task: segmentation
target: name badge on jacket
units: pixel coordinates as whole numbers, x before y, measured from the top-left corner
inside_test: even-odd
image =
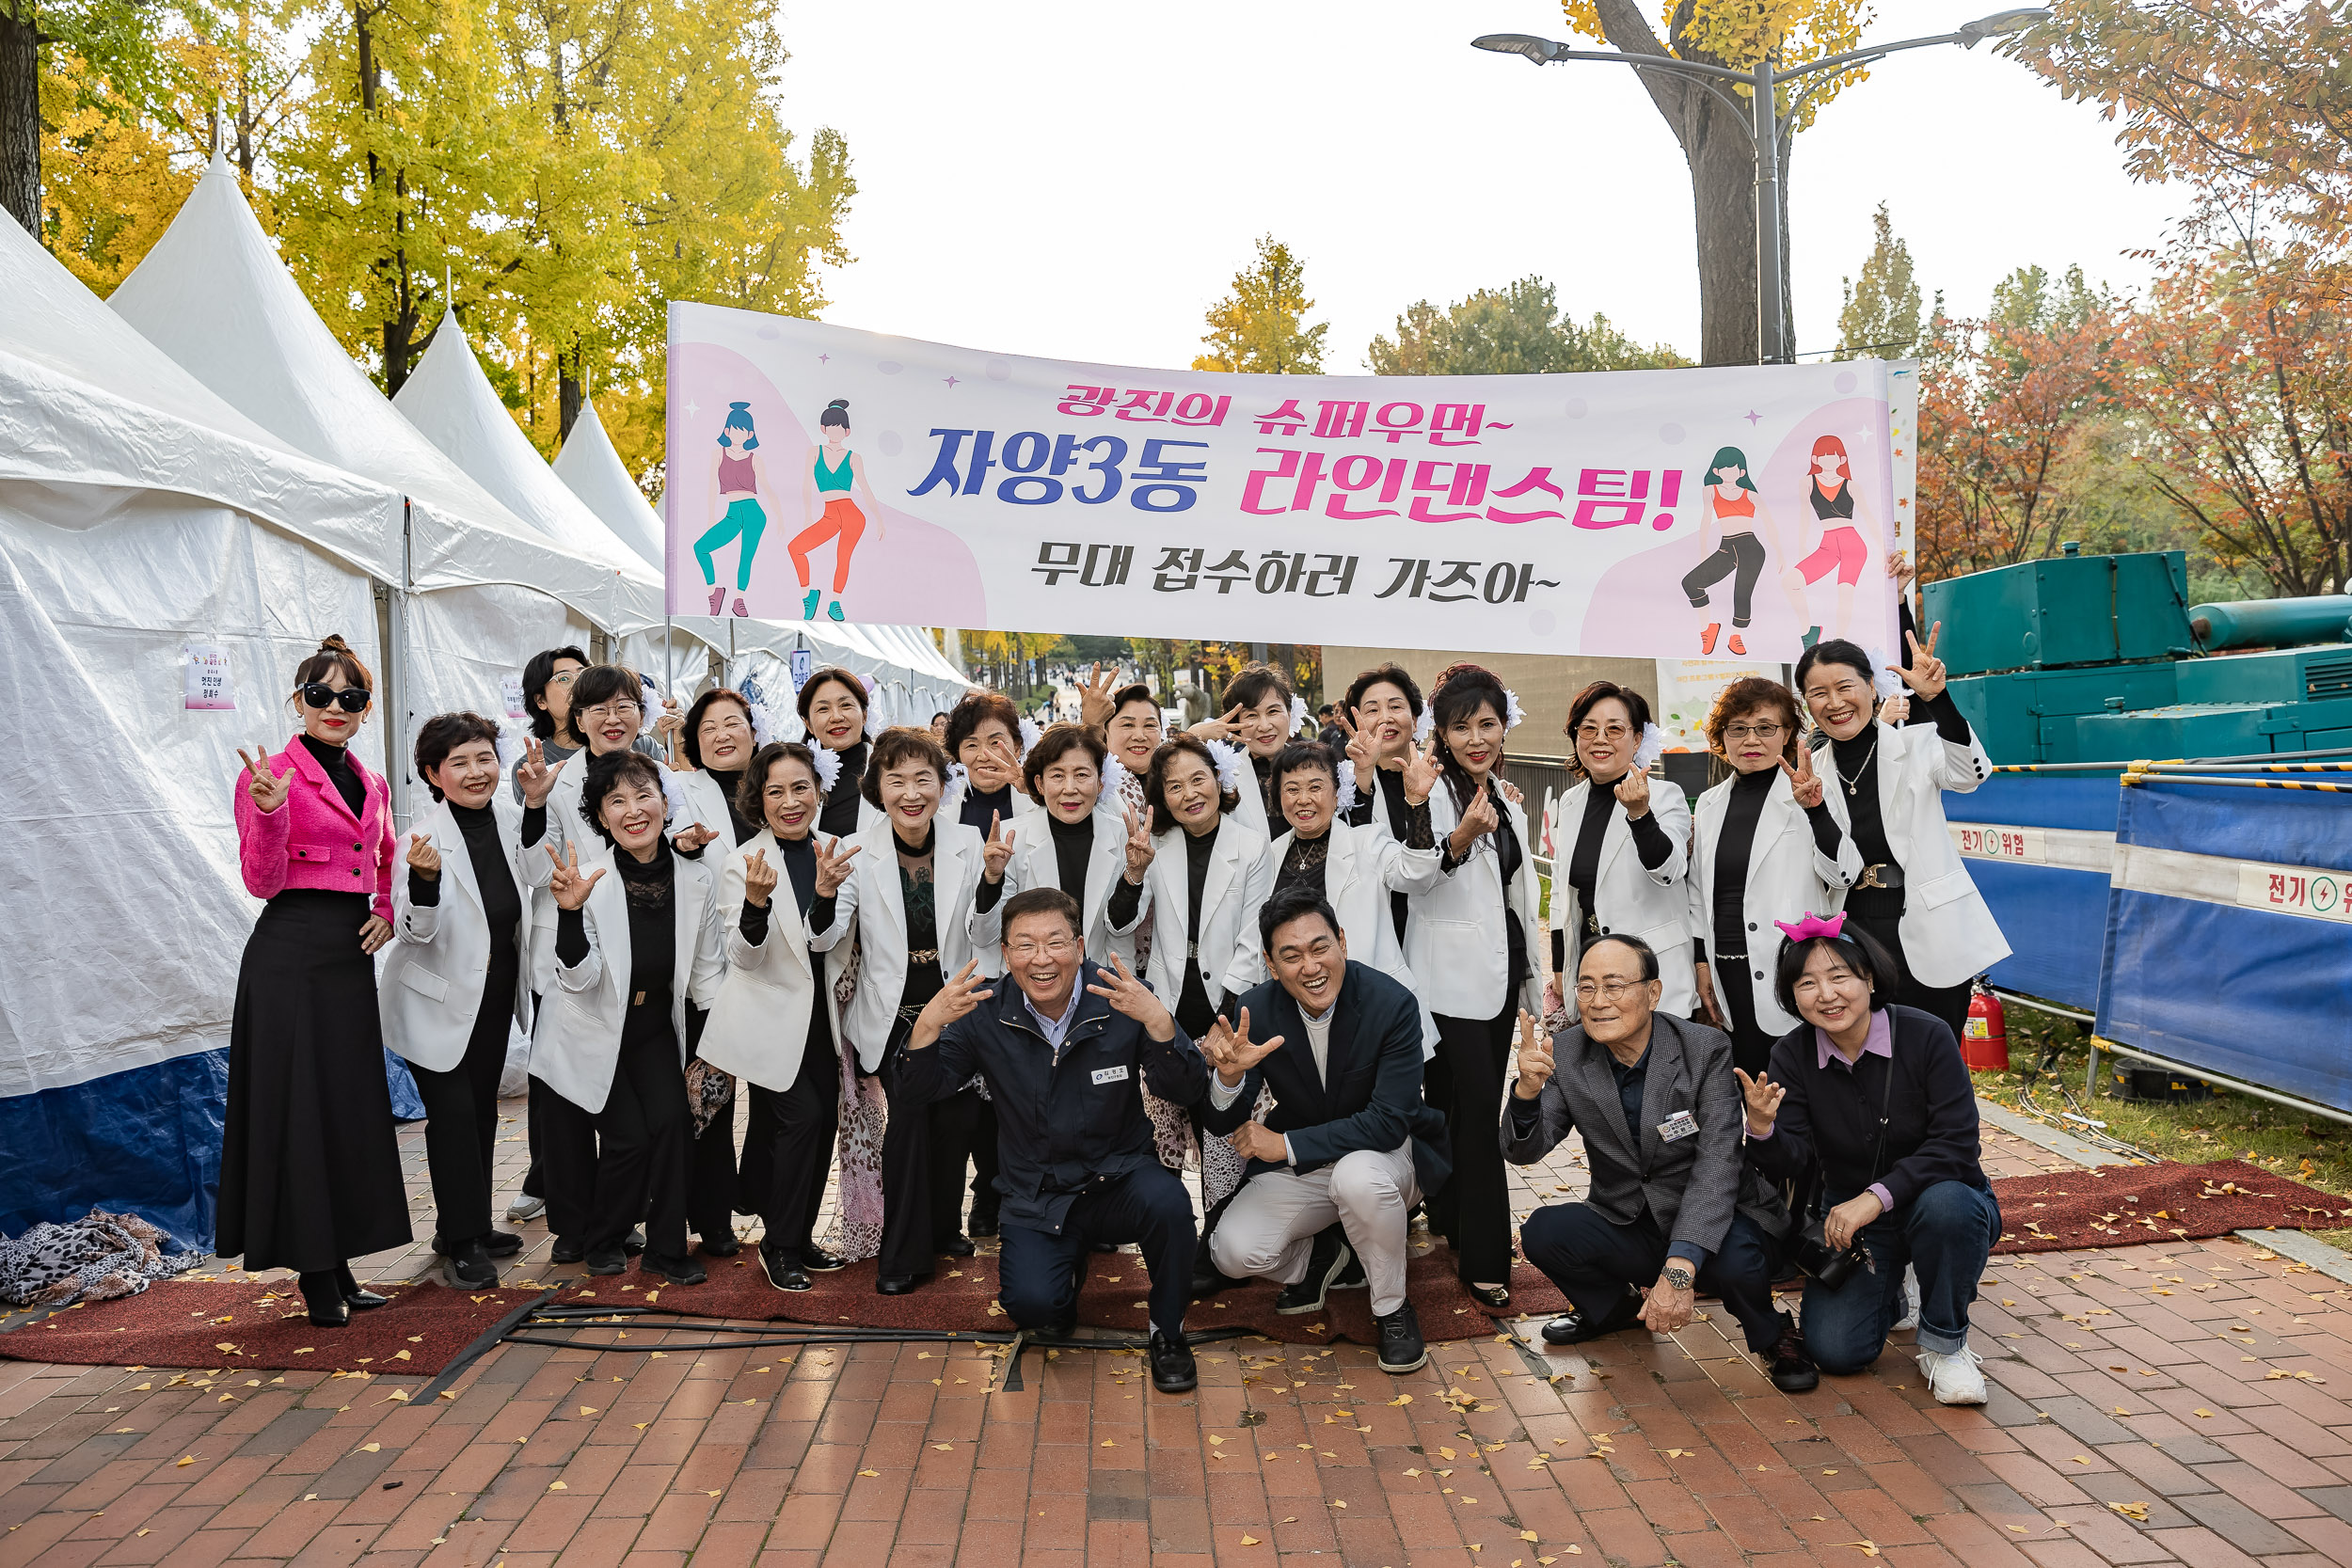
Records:
[[[1096,1069],[1090,1074],[1092,1084],[1098,1085],[1125,1081],[1130,1077],[1129,1067],[1122,1065]]]
[[[1700,1128],[1689,1111],[1678,1111],[1658,1126],[1658,1131],[1662,1141],[1671,1143],[1697,1133]]]

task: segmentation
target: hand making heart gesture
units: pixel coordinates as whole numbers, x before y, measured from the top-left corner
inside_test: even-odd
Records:
[[[1629,768],[1614,786],[1613,793],[1625,811],[1629,820],[1638,820],[1650,812],[1650,782],[1646,771]]]
[[[405,862],[416,874],[429,880],[437,879],[441,866],[441,858],[428,832],[411,833]]]
[[[754,850],[744,861],[745,901],[753,907],[766,908],[779,879],[777,871],[766,862],[764,848]]]

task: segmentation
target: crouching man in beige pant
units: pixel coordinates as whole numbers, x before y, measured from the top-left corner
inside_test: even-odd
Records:
[[[1406,1288],[1408,1214],[1412,1205],[1442,1186],[1451,1171],[1442,1114],[1423,1101],[1421,1014],[1411,991],[1374,968],[1348,959],[1344,934],[1331,907],[1310,888],[1292,888],[1274,894],[1260,911],[1260,932],[1272,979],[1235,998],[1232,1018],[1221,1017],[1201,1048],[1215,1069],[1202,1117],[1248,1161],[1247,1179],[1212,1236],[1213,1259],[1228,1276],[1270,1278],[1282,1284],[1281,1311],[1314,1311],[1353,1254],[1364,1264],[1383,1370],[1404,1374],[1425,1364],[1425,1347]],[[1277,1102],[1263,1121],[1249,1118],[1263,1088]]]

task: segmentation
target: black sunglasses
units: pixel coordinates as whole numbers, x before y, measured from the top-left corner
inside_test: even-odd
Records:
[[[307,705],[314,709],[323,709],[338,704],[345,712],[358,713],[368,707],[372,695],[365,688],[348,687],[338,689],[321,682],[309,682],[302,687],[301,695]]]

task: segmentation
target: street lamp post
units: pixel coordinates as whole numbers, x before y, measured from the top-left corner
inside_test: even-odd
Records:
[[[1670,56],[1574,49],[1556,41],[1521,34],[1485,35],[1471,41],[1477,49],[1519,55],[1539,66],[1556,61],[1592,61],[1628,65],[1641,71],[1662,71],[1694,80],[1751,122],[1756,186],[1758,362],[1784,363],[1790,357],[1783,337],[1781,251],[1784,221],[1781,171],[1794,129],[1810,99],[1838,72],[1899,52],[1953,43],[1971,49],[1986,39],[2009,34],[2052,16],[2047,8],[2016,7],[1963,24],[1952,33],[1868,46],[1831,55],[1788,71],[1777,71],[1768,55],[1748,71]],[[1808,78],[1783,114],[1775,98],[1779,86]],[[1746,85],[1751,90],[1751,103],[1743,107],[1727,84]]]

